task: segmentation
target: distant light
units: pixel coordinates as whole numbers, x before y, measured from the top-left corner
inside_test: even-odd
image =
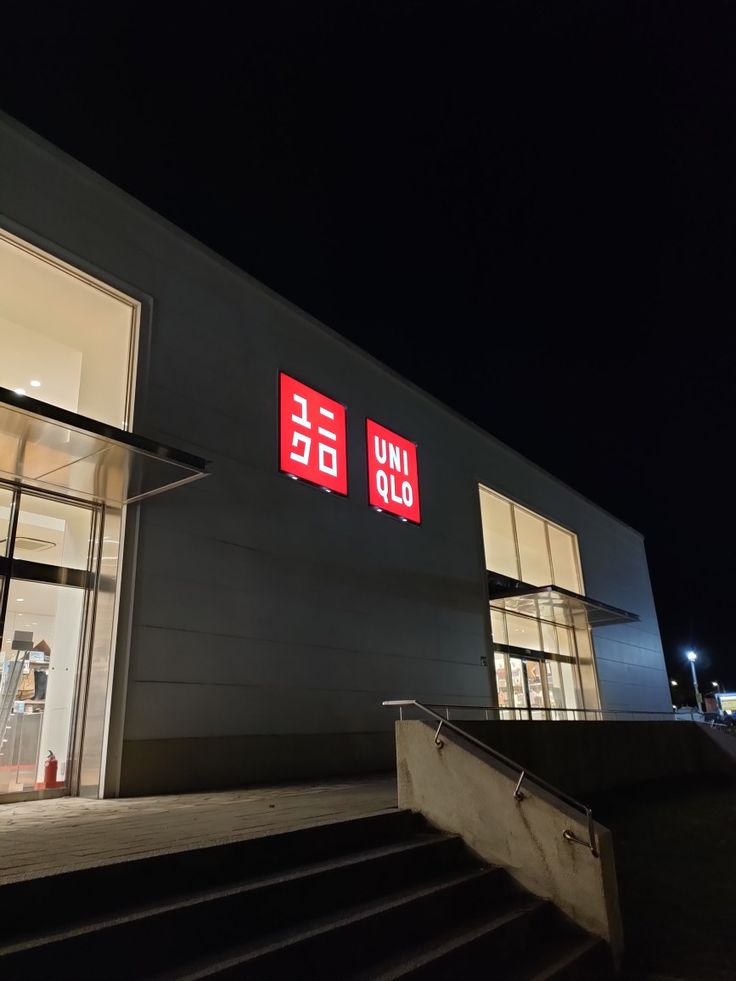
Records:
[[[405,517],[401,517],[400,520],[405,523],[409,520]]]
[[[376,507],[375,510],[378,513],[382,513],[383,511],[383,509],[379,507]]]
[[[15,388],[14,390],[15,394],[20,395],[26,395],[26,390],[23,388]]]
[[[676,680],[672,679],[670,681],[671,686],[676,687],[678,686],[678,682]]]
[[[290,479],[297,480],[299,479],[297,475],[291,474],[287,474],[287,475]]]
[[[35,379],[30,381],[30,386],[36,388],[41,387],[41,381]]]
[[[332,493],[331,489],[326,487],[322,487],[322,490],[327,493]]]
[[[687,652],[687,659],[692,662],[693,662],[697,659],[697,655],[695,651],[691,651]]]
[[[677,706],[673,704],[672,706],[673,710],[676,710],[677,708]]]
[[[718,682],[713,681],[712,683],[713,687],[719,687],[719,686]]]
[[[17,602],[24,602],[24,598],[17,598]]]

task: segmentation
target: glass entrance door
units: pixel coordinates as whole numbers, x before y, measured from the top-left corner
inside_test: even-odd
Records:
[[[81,697],[88,629],[87,616],[99,551],[100,508],[61,498],[0,486],[0,573],[3,577],[0,611],[0,796],[53,790],[63,792],[73,790],[76,723]]]
[[[503,711],[502,717],[542,720],[549,718],[550,696],[545,666],[548,662],[541,660],[504,655],[497,652],[495,656],[497,687],[499,703],[503,708],[513,707],[513,712]]]
[[[516,710],[515,715],[516,718],[530,718],[529,708],[530,703],[525,666],[525,662],[521,658],[509,657],[509,661],[511,681],[512,703]]]

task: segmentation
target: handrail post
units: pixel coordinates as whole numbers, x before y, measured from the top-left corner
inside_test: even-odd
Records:
[[[524,800],[525,795],[523,793],[520,788],[526,774],[526,770],[522,770],[513,793],[515,800],[520,801]]]

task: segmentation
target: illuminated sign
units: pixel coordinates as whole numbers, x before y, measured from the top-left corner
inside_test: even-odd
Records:
[[[367,418],[366,428],[369,492],[369,504],[376,508],[415,523],[420,523],[419,488],[416,445]]]
[[[347,492],[346,407],[284,373],[280,373],[280,469],[291,476],[302,479],[345,496]]]

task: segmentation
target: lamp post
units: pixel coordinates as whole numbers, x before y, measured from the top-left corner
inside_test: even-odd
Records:
[[[703,706],[702,697],[698,687],[697,674],[696,676],[695,662],[697,658],[697,653],[691,650],[687,654],[687,658],[690,663],[695,694],[698,708],[701,713],[704,711]]]

